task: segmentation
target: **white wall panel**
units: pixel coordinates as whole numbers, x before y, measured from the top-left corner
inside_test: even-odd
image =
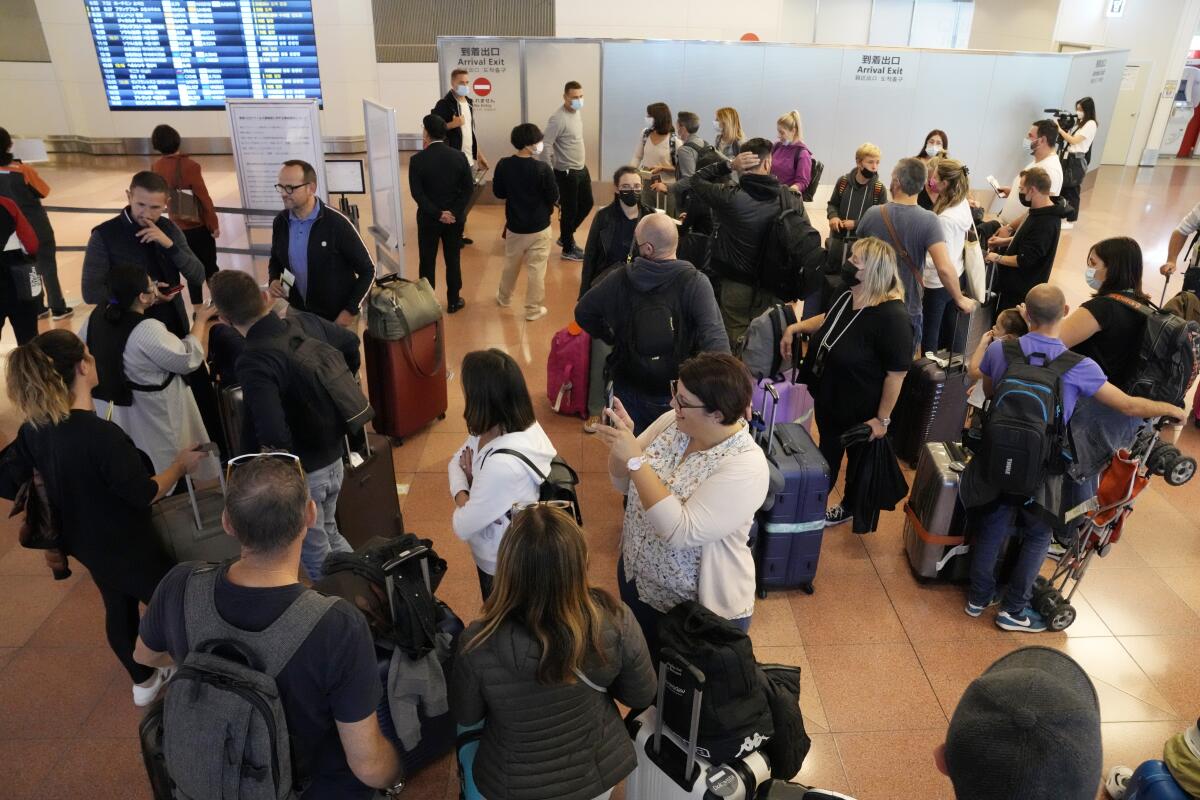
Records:
[[[550,116],[563,102],[563,87],[568,80],[575,80],[583,86],[585,102],[582,119],[584,127],[586,163],[594,181],[605,180],[600,174],[600,137],[603,106],[600,65],[601,47],[598,42],[564,42],[527,40],[525,45],[526,119],[544,130]],[[513,152],[509,146],[501,151],[505,156]]]
[[[684,96],[684,72],[687,45],[683,42],[655,41],[637,42],[608,42],[603,45],[602,71],[602,101],[604,112],[601,135],[602,147],[601,175],[608,176],[621,164],[631,161],[644,124],[646,105],[661,100],[675,107],[676,99]],[[604,180],[601,176],[592,176],[597,180]]]

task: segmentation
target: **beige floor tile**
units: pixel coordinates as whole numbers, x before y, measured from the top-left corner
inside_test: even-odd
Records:
[[[930,730],[886,731],[835,734],[835,738],[855,800],[895,800],[900,797],[919,797],[931,800],[953,800],[954,794],[951,782],[936,769],[932,752],[944,739],[944,728]]]
[[[1200,635],[1164,635],[1160,636],[1120,636],[1120,642],[1138,665],[1177,711],[1181,719],[1194,718],[1200,709],[1200,670],[1195,669],[1195,660],[1200,651]]]
[[[806,645],[806,652],[813,669],[817,687],[832,731],[836,733],[847,732],[926,729],[945,725],[947,720],[913,649],[909,644]]]
[[[1189,634],[1200,633],[1200,616],[1193,610],[1152,569],[1100,571],[1087,575],[1080,592],[1114,634],[1120,636],[1138,636],[1158,634]]]
[[[904,629],[878,577],[874,575],[851,574],[823,577],[819,573],[814,595],[795,593],[789,598],[801,638],[806,646],[831,644],[894,643],[907,641]]]

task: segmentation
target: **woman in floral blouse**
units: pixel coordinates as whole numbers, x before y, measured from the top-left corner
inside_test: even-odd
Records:
[[[628,494],[622,534],[622,556],[617,568],[621,599],[632,608],[653,654],[657,657],[657,625],[660,617],[680,602],[693,599],[748,631],[754,604],[755,566],[747,541],[753,518],[768,492],[769,477],[766,457],[751,435],[746,421],[752,396],[752,379],[744,364],[727,354],[703,353],[683,363],[672,387],[671,409],[635,439],[632,422],[618,399],[605,413],[612,426],[600,426],[597,433],[610,447],[609,471],[615,486]]]

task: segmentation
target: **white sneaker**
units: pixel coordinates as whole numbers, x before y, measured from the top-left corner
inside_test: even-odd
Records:
[[[1107,777],[1105,784],[1105,790],[1112,800],[1124,800],[1127,793],[1127,785],[1133,773],[1132,769],[1126,766],[1116,766],[1111,769]]]
[[[543,317],[548,313],[548,309],[544,306],[540,306],[535,310],[526,313],[525,320],[530,322],[535,321]]]
[[[506,308],[510,306],[510,302],[502,300],[500,295],[498,293],[495,298],[495,302],[499,307]]]
[[[162,668],[157,668],[154,676],[147,685],[134,684],[132,688],[134,705],[138,707],[145,707],[153,703],[163,688],[176,672],[176,666]]]

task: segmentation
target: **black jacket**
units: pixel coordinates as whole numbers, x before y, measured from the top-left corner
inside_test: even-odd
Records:
[[[1034,286],[1048,281],[1053,266],[1061,231],[1061,222],[1070,212],[1065,204],[1054,203],[1044,208],[1029,210],[1028,215],[1017,231],[1004,254],[1016,256],[1019,264],[1016,268],[996,265],[994,287],[999,296],[998,310],[1013,307],[1024,301],[1025,294]]]
[[[361,366],[360,339],[354,330],[340,326],[312,313],[289,307],[286,316],[297,321],[306,335],[331,345],[340,351],[351,373],[357,375]],[[208,361],[219,387],[228,387],[239,383],[236,370],[237,360],[245,349],[245,339],[234,327],[221,323],[212,326],[209,337]]]
[[[319,209],[309,234],[307,259],[308,277],[308,298],[303,297],[294,285],[287,300],[293,307],[315,313],[332,321],[343,311],[357,315],[375,276],[375,268],[368,251],[354,224],[342,214],[317,198]],[[285,210],[276,216],[273,223],[271,251],[268,269],[270,281],[278,280],[289,264],[289,211]]]
[[[460,224],[464,222],[465,209],[473,190],[473,181],[470,167],[465,155],[449,146],[446,142],[434,141],[425,149],[412,155],[409,166],[409,176],[410,192],[418,208],[417,217],[436,222],[442,211],[449,210]]]
[[[623,343],[632,324],[631,313],[634,306],[629,297],[629,282],[635,292],[651,292],[671,282],[671,297],[663,297],[666,304],[679,311],[690,340],[683,349],[687,358],[702,352],[730,352],[729,341],[711,285],[707,277],[688,262],[678,260],[654,261],[637,256],[629,265],[620,265],[599,281],[579,300],[575,309],[575,321],[592,336],[615,346],[612,363],[614,377],[622,382],[662,396],[668,395],[669,386],[650,386],[622,360]]]
[[[434,105],[431,113],[440,117],[449,124],[458,113],[458,99],[452,89]],[[471,110],[471,124],[473,136],[471,157],[472,161],[478,159],[478,141],[475,124],[475,111],[472,99],[468,96],[466,100],[468,106]],[[463,144],[463,136],[461,127],[448,129],[446,143],[454,149],[461,151]]]
[[[625,215],[618,199],[597,211],[591,224],[585,248],[580,287],[578,298],[582,298],[602,274],[612,266],[626,262],[630,255],[627,251],[620,252],[614,240],[616,232],[616,223]],[[655,212],[652,208],[639,201],[638,219]]]
[[[858,220],[870,208],[876,205],[885,205],[888,201],[887,187],[877,178],[865,184],[858,184],[856,176],[858,172],[857,167],[838,179],[827,205],[826,211],[827,219],[831,219],[835,216],[842,220]],[[847,233],[839,231],[830,234],[835,238],[856,238],[853,231]]]
[[[723,161],[707,166],[692,177],[692,192],[711,208],[717,229],[711,252],[710,269],[721,277],[752,285],[756,283],[759,252],[769,226],[780,210],[781,185],[773,175],[742,174],[739,183],[723,183],[719,182],[731,173],[730,163]],[[789,201],[807,215],[800,197],[789,193]]]

